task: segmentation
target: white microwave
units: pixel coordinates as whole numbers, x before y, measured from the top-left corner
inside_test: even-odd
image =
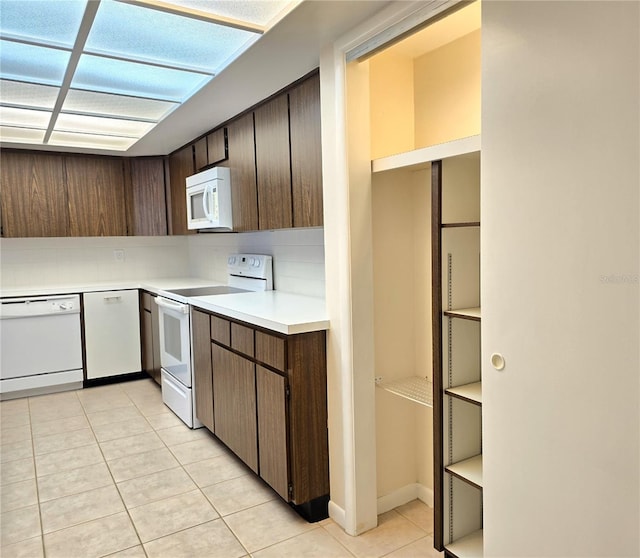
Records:
[[[227,167],[215,167],[186,178],[186,193],[187,221],[188,229],[220,229],[233,230],[230,171]]]

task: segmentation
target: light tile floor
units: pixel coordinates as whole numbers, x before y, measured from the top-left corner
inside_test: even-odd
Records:
[[[159,387],[149,379],[87,389],[1,402],[0,475],[2,557],[90,558],[95,556],[169,558],[238,558],[248,556],[259,558],[311,557],[326,558],[410,558],[442,556],[433,550],[433,511],[417,500],[379,516],[379,527],[357,537],[350,537],[331,519],[311,524],[299,517],[266,485],[205,429],[190,430],[162,404]]]

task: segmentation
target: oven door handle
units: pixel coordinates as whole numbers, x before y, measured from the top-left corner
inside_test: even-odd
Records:
[[[189,305],[176,302],[160,297],[155,297],[155,303],[159,306],[180,313],[185,314],[189,314]]]

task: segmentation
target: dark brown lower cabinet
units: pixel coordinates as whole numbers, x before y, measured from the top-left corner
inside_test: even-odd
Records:
[[[196,416],[210,431],[215,433],[212,375],[212,359],[210,325],[210,315],[193,309],[191,314],[192,332],[192,345],[194,372],[194,383]]]
[[[215,434],[221,440],[254,471],[258,473],[258,458],[256,412],[256,395],[255,364],[249,360],[218,345],[212,344],[213,384],[214,416],[216,429]]]
[[[282,335],[218,315],[213,315],[193,308],[192,313],[192,333],[195,369],[196,417],[308,521],[316,521],[326,518],[329,490],[326,379],[326,333],[321,331],[292,335]],[[210,348],[210,361],[207,356],[207,342]],[[211,412],[214,421],[207,419]]]
[[[257,403],[259,456],[260,476],[285,500],[289,500],[289,465],[287,447],[287,439],[286,378],[261,366],[256,366]]]
[[[154,381],[160,385],[161,381],[160,346],[159,333],[159,318],[157,305],[154,303],[152,295],[146,292],[141,292],[141,298],[142,302],[141,321],[142,357],[142,368]]]

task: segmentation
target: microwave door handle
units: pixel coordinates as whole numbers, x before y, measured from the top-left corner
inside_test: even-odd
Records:
[[[207,184],[204,191],[203,196],[203,208],[205,216],[209,222],[213,219],[212,213],[209,209],[209,201],[211,192],[213,188],[211,184]]]

